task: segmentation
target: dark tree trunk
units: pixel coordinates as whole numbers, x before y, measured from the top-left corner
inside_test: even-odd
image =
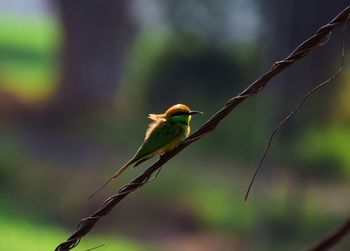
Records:
[[[121,71],[123,66],[125,54],[135,30],[134,25],[130,16],[130,0],[57,0],[58,5],[63,24],[63,34],[62,69],[63,73],[61,82],[54,103],[55,110],[73,113],[78,112],[85,111],[92,107],[109,106],[113,102],[121,76]]]

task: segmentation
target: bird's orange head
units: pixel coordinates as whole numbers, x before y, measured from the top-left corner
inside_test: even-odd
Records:
[[[202,112],[196,111],[191,111],[189,107],[183,104],[176,104],[167,109],[165,113],[164,114],[164,118],[169,121],[175,122],[179,122],[188,124],[189,123],[191,119],[191,115],[196,114],[202,114]]]
[[[165,117],[171,117],[177,115],[184,115],[189,114],[190,110],[191,109],[187,106],[182,104],[176,104],[167,109],[165,113],[164,112]]]
[[[164,112],[164,117],[166,118],[178,116],[189,116],[195,114],[204,114],[201,112],[197,111],[193,111],[187,106],[183,104],[176,104],[167,109],[165,113]]]
[[[202,112],[196,111],[191,111],[189,107],[183,104],[176,104],[167,109],[164,114],[150,114],[149,118],[153,120],[166,120],[176,122],[181,122],[186,121],[187,123],[191,120],[191,115],[196,114],[202,114]]]

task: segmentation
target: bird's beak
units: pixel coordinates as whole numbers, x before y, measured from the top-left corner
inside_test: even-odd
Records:
[[[203,114],[203,112],[197,111],[191,111],[190,110],[189,115],[199,114]]]

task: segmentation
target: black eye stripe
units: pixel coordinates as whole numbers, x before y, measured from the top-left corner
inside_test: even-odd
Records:
[[[188,115],[190,113],[188,112],[179,112],[172,114],[171,117],[176,116],[184,115]]]

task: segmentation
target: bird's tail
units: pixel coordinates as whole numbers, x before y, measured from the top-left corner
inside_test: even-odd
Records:
[[[113,176],[109,179],[97,190],[92,194],[89,197],[90,200],[93,197],[99,192],[110,182],[115,179],[119,176],[132,164],[136,161],[134,157],[133,159],[132,159],[122,166]]]

